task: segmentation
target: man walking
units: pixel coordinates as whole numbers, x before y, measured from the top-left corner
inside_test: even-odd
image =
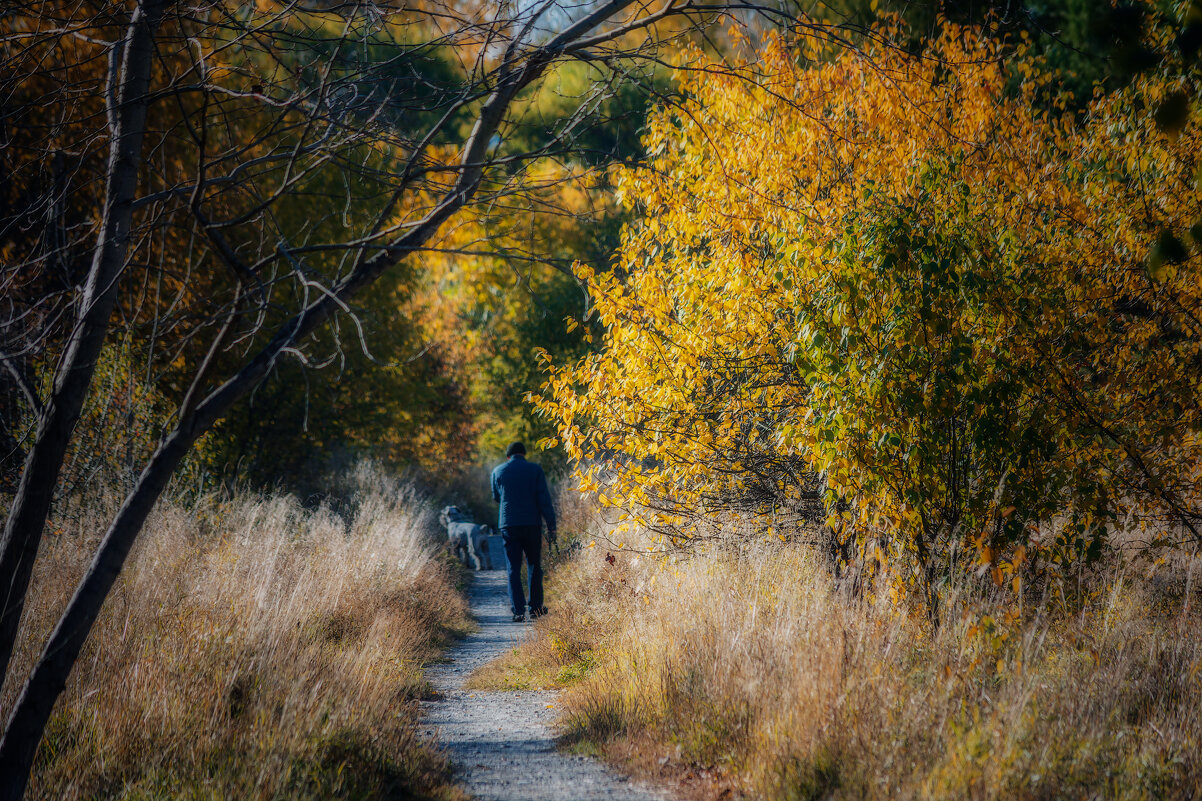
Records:
[[[491,476],[492,495],[500,505],[498,526],[504,542],[508,564],[509,587],[514,623],[525,620],[526,602],[521,579],[522,556],[526,558],[528,572],[530,616],[534,618],[544,615],[541,558],[542,539],[541,522],[546,520],[548,544],[554,543],[556,536],[556,521],[553,505],[544,472],[540,466],[525,460],[526,450],[522,442],[514,442],[506,450],[507,461],[494,469]]]

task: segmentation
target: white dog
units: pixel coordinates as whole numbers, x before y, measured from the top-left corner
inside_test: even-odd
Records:
[[[453,506],[448,506],[441,511],[439,518],[440,522],[447,531],[448,541],[455,555],[466,565],[478,570],[494,570],[489,547],[489,541],[491,530],[489,526],[475,523],[470,514]]]

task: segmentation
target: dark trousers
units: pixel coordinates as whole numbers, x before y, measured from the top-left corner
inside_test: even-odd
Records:
[[[529,586],[529,604],[532,611],[541,609],[543,605],[543,579],[541,563],[541,551],[542,539],[541,526],[512,526],[500,529],[506,551],[509,588],[513,615],[526,614],[526,601],[521,579],[522,558],[524,554],[527,563]]]

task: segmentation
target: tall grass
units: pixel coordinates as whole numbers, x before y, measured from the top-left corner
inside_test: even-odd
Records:
[[[599,545],[584,549],[554,574],[553,614],[539,622],[542,636],[489,669],[481,678],[501,686],[522,679],[565,686],[565,720],[572,738],[630,757],[650,770],[710,776],[709,793],[769,799],[883,799],[1202,798],[1202,640],[1199,635],[1197,560],[1188,553],[1163,566],[1115,553],[1102,568],[1028,589],[1022,599],[966,581],[945,591],[945,624],[933,631],[921,611],[882,592],[854,597],[833,582],[825,565],[804,547],[762,540],[722,545],[673,557],[649,557],[614,548],[598,537]]]
[[[448,782],[445,763],[415,737],[415,701],[424,691],[421,668],[451,636],[469,625],[466,605],[454,588],[455,572],[438,553],[433,517],[413,491],[361,468],[354,500],[340,516],[326,507],[308,511],[289,496],[241,495],[225,502],[210,496],[195,504],[161,503],[93,632],[54,715],[38,757],[30,798],[311,798],[458,797]],[[94,497],[64,514],[38,562],[16,674],[22,675],[82,571],[114,498]],[[6,709],[17,691],[11,680],[2,695]]]

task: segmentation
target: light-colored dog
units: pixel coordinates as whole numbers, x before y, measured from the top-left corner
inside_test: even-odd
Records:
[[[439,518],[440,522],[447,531],[448,541],[454,554],[466,565],[477,570],[494,570],[489,545],[491,530],[488,525],[476,524],[472,519],[470,514],[453,506],[448,506],[441,511]]]

